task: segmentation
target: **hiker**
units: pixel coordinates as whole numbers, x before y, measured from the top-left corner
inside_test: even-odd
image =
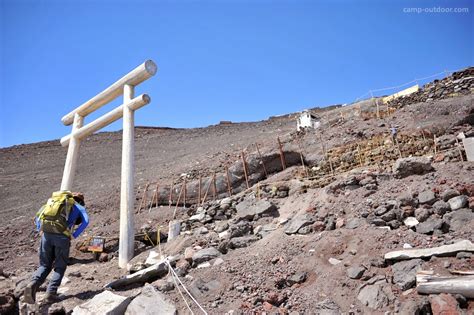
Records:
[[[32,280],[27,286],[24,291],[24,301],[29,304],[34,304],[36,300],[36,292],[46,279],[54,267],[53,275],[48,285],[45,299],[47,303],[54,303],[57,299],[57,291],[66,270],[69,257],[70,244],[71,236],[76,238],[82,233],[89,223],[89,219],[85,208],[84,197],[82,193],[72,193],[68,191],[59,191],[53,193],[51,198],[49,198],[46,204],[42,206],[35,216],[36,230],[41,232],[41,237],[39,255],[40,266],[32,276]]]

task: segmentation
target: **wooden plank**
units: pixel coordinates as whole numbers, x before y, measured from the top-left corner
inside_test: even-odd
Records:
[[[168,266],[164,259],[163,261],[144,269],[132,274],[124,276],[124,277],[116,280],[109,283],[104,286],[106,288],[110,288],[114,289],[118,288],[135,283],[143,283],[148,282],[162,276],[166,275],[168,271]]]
[[[470,252],[474,252],[474,245],[471,241],[467,240],[463,240],[456,243],[448,245],[444,245],[437,247],[432,248],[416,249],[409,249],[390,252],[384,255],[385,260],[392,260],[397,261],[402,260],[406,260],[418,258],[429,258],[433,256],[452,256],[459,252],[463,251]]]
[[[470,275],[466,276],[436,276],[422,272],[418,272],[416,276],[417,286],[417,292],[421,294],[438,294],[442,293],[455,294],[460,294],[467,298],[474,298],[474,276]]]

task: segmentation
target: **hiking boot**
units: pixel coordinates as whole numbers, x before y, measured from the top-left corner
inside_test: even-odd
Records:
[[[59,299],[59,297],[57,293],[55,292],[47,292],[44,299],[44,302],[52,304],[58,301]]]
[[[24,292],[24,302],[28,304],[35,304],[36,300],[36,292],[38,288],[36,283],[35,282],[31,282],[25,287]]]

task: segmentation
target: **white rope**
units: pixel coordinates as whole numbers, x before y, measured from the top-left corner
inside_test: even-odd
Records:
[[[166,262],[173,275],[179,282],[185,291],[188,295],[201,310],[205,315],[209,315],[208,314],[204,309],[190,293],[181,281],[178,276],[175,272],[170,263],[169,260],[166,260]],[[184,300],[184,297],[183,298]]]
[[[172,269],[170,265],[168,263],[169,269],[168,267],[168,272],[173,280],[174,284],[186,305],[189,310],[190,311],[192,315],[194,315],[194,313],[191,308],[185,297],[182,292],[180,288],[179,289],[179,285],[176,280],[174,276],[171,272]]]

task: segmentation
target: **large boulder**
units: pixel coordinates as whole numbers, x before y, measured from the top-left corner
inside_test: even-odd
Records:
[[[164,295],[159,292],[150,284],[146,284],[142,290],[141,294],[136,297],[128,306],[124,315],[173,315],[177,314],[176,307],[165,299]]]
[[[427,157],[410,157],[406,158],[401,158],[396,161],[391,169],[396,177],[401,178],[406,177],[412,175],[421,175],[429,172],[433,170],[431,163],[431,159]]]
[[[240,203],[236,205],[237,215],[237,219],[245,219],[252,220],[256,216],[261,216],[265,214],[270,214],[276,210],[276,206],[267,200],[262,199],[257,201],[253,200],[245,200]]]
[[[213,247],[211,247],[204,249],[200,250],[193,255],[192,258],[193,262],[197,264],[211,260],[221,255],[221,254],[217,249]]]
[[[116,315],[123,315],[131,300],[130,297],[126,297],[119,295],[113,293],[109,291],[105,291],[95,296],[90,300],[74,308],[72,314],[75,315],[89,315],[93,314]]]

